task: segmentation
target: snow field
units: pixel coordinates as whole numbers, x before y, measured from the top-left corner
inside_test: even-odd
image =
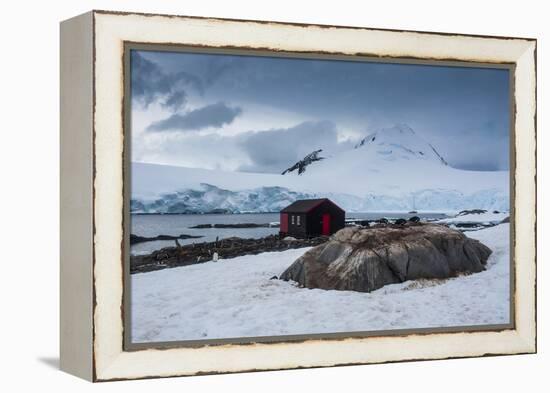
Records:
[[[132,342],[148,342],[325,333],[476,325],[509,323],[509,223],[467,234],[481,241],[493,250],[484,272],[443,280],[417,280],[386,286],[370,293],[299,288],[294,283],[269,279],[280,274],[295,260],[309,248],[247,256],[190,266],[132,275]]]

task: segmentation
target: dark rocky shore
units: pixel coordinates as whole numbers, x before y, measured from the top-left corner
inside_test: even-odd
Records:
[[[131,245],[145,242],[153,241],[166,240],[189,239],[197,238],[201,238],[204,236],[198,236],[183,234],[177,236],[167,235],[160,235],[153,237],[146,237],[133,234],[130,234],[130,243]]]
[[[188,228],[195,229],[199,229],[220,228],[259,228],[278,227],[278,225],[274,225],[269,223],[238,223],[234,224],[199,224]]]
[[[213,242],[205,242],[182,246],[176,241],[176,246],[163,248],[146,255],[135,255],[130,257],[130,272],[131,274],[189,265],[207,262],[212,260],[215,252],[220,259],[228,259],[245,255],[252,255],[274,251],[283,251],[289,249],[317,246],[327,241],[329,237],[319,237],[308,239],[281,238],[277,235],[271,235],[260,239],[245,239],[236,237],[228,238]]]
[[[191,265],[211,261],[215,251],[220,259],[228,259],[246,255],[253,255],[265,252],[278,251],[306,247],[313,247],[328,241],[329,237],[323,236],[307,239],[282,238],[278,235],[271,235],[257,239],[246,239],[235,237],[228,238],[212,242],[204,242],[180,246],[176,238],[165,235],[160,235],[155,238],[141,238],[140,241],[161,240],[175,240],[176,246],[163,248],[146,255],[131,255],[130,260],[130,273],[146,272],[168,268]],[[353,225],[359,225],[363,227],[377,228],[382,227],[392,227],[401,228],[407,221],[402,219],[391,222],[384,218],[377,220],[362,220],[352,221]],[[270,224],[254,224],[245,223],[241,224],[230,224],[226,227],[252,228]],[[223,224],[204,224],[192,228],[221,228]],[[419,217],[411,217],[408,222],[419,222]]]

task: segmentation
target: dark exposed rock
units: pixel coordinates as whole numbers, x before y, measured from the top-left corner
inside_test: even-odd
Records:
[[[452,224],[457,228],[483,228],[486,226],[481,223],[475,222],[459,222]],[[490,226],[492,226],[492,224],[487,225]]]
[[[216,228],[220,229],[229,228],[257,228],[268,227],[272,227],[276,226],[269,223],[237,223],[233,224],[200,224],[190,227],[190,229],[199,229]]]
[[[280,279],[295,281],[304,287],[369,292],[388,284],[423,278],[448,278],[463,272],[479,272],[485,269],[486,261],[491,253],[490,249],[478,241],[467,237],[461,232],[436,224],[408,224],[401,228],[390,226],[367,229],[356,227],[344,228],[332,236],[329,241],[308,251],[280,275]]]
[[[487,210],[479,209],[472,209],[470,210],[466,210],[460,211],[457,215],[457,216],[461,216],[471,214],[482,214],[487,212]]]
[[[216,228],[255,228],[268,227],[272,226],[268,223],[238,223],[234,224],[214,224],[213,227]]]
[[[305,156],[304,158],[282,172],[282,175],[298,170],[299,175],[303,174],[306,170],[306,167],[312,163],[318,161],[325,159],[324,157],[320,157],[319,155],[322,151],[322,149],[319,149]]]
[[[130,243],[131,245],[150,241],[165,240],[173,240],[182,239],[200,238],[204,236],[198,236],[183,234],[177,236],[167,235],[160,235],[153,237],[146,237],[133,234],[130,234]]]
[[[411,222],[416,223],[420,222],[420,218],[417,216],[412,216],[414,217],[410,217],[409,220]]]
[[[194,226],[188,227],[191,229],[201,229],[212,228],[212,224],[199,224]]]
[[[206,212],[206,214],[230,214],[232,213],[231,210],[222,208],[216,208]]]
[[[397,225],[401,226],[405,225],[407,221],[405,219],[401,218],[398,218],[400,219],[395,220],[394,224]]]

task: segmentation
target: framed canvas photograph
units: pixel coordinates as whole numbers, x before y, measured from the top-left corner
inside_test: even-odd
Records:
[[[93,11],[61,23],[61,369],[86,379],[98,381],[514,354],[536,353],[536,39],[497,37],[98,11]]]

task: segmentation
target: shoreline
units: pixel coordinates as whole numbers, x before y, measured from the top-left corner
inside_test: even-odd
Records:
[[[189,239],[195,239],[202,238],[205,236],[199,235],[190,235],[186,234],[174,235],[164,235],[162,234],[152,237],[141,236],[133,234],[130,234],[130,245],[133,245],[147,242],[156,241],[164,241],[175,240],[182,239],[180,240]]]
[[[267,252],[280,251],[299,248],[312,247],[323,243],[327,241],[330,237],[323,236],[307,239],[282,238],[277,235],[271,235],[257,239],[232,237],[210,242],[195,243],[188,245],[179,245],[176,240],[176,246],[163,248],[144,255],[130,255],[130,274],[142,273],[169,268],[192,265],[212,261],[216,252],[219,259],[230,259],[241,256],[248,255],[255,255]]]

